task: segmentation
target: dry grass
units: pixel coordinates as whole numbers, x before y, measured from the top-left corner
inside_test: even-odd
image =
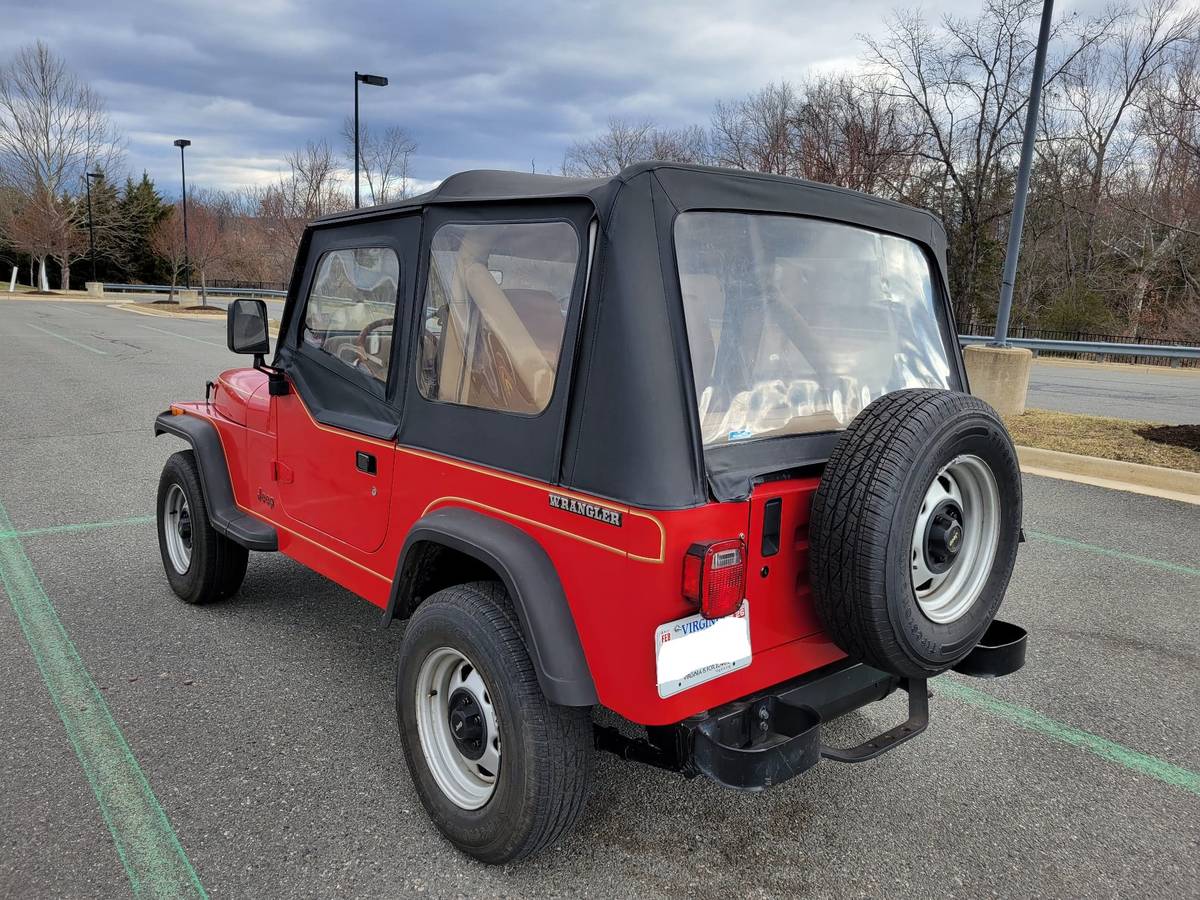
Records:
[[[1200,472],[1200,452],[1182,447],[1172,446],[1152,441],[1140,436],[1135,432],[1154,423],[1032,409],[1020,416],[1006,418],[1005,422],[1016,444],[1026,446],[1195,472]]]

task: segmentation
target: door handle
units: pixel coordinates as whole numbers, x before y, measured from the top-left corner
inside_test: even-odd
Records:
[[[376,474],[377,468],[376,457],[372,454],[361,451],[356,451],[356,468],[361,471],[372,475]]]

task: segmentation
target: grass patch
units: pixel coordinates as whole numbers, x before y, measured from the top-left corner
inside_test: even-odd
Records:
[[[1005,422],[1016,444],[1026,446],[1200,473],[1200,452],[1147,439],[1138,432],[1156,428],[1156,423],[1029,409],[1023,415],[1005,418]]]

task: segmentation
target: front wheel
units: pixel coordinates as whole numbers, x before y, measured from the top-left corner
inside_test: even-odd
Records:
[[[160,551],[165,572],[173,591],[188,604],[202,604],[230,596],[240,587],[246,571],[249,551],[211,528],[199,473],[193,450],[176,452],[167,460],[160,478],[157,499],[157,527]]]
[[[408,767],[421,801],[435,824],[456,847],[485,863],[500,864],[519,859],[546,847],[572,826],[584,807],[589,779],[592,732],[588,709],[553,705],[543,695],[508,596],[499,583],[483,582],[455,586],[439,592],[422,603],[408,624],[401,651],[397,680],[397,716]]]

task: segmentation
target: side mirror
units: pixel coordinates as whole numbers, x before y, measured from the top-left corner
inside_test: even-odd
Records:
[[[242,354],[252,354],[256,356],[265,356],[270,350],[266,304],[262,299],[234,299],[229,305],[227,312],[227,345],[232,352]]]

